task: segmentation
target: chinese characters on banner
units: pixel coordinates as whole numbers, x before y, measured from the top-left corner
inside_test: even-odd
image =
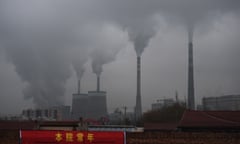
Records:
[[[21,135],[21,144],[37,144],[42,143],[61,144],[95,144],[93,143],[102,144],[124,144],[125,139],[124,132],[109,132],[81,131],[48,131],[42,130],[34,131],[20,131]]]

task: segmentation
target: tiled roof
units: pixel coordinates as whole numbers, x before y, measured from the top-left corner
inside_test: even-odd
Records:
[[[41,126],[78,126],[78,123],[80,122],[76,121],[42,121],[44,122],[39,121],[38,124]]]
[[[37,125],[35,121],[0,121],[0,130],[11,130],[26,129],[32,129],[36,128]]]
[[[173,131],[177,129],[178,123],[145,123],[144,126],[144,130],[149,131]]]
[[[222,128],[228,128],[232,127],[236,128],[239,127],[240,129],[240,111],[202,111],[186,110],[183,115],[178,127],[190,127],[195,128],[199,127],[206,128],[211,128],[215,127]]]
[[[35,129],[39,127],[39,126],[43,127],[45,126],[49,126],[66,127],[74,127],[78,126],[78,121],[0,121],[0,130],[10,130],[27,129]]]

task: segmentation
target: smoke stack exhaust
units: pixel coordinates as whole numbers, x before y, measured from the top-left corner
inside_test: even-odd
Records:
[[[188,60],[188,109],[194,110],[195,109],[195,105],[194,90],[194,76],[193,61],[193,44],[191,40],[188,45],[188,57],[189,55]]]
[[[97,92],[101,91],[100,90],[100,75],[97,75]]]
[[[137,88],[136,103],[135,113],[136,115],[136,120],[139,120],[141,118],[142,114],[142,110],[141,97],[141,57],[139,56],[137,56]]]
[[[78,93],[79,95],[81,90],[80,89],[80,80],[78,80]]]

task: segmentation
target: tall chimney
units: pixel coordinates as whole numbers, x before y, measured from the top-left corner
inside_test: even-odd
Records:
[[[193,69],[194,71],[193,66],[193,44],[191,40],[188,45],[188,109],[194,110],[195,108],[194,90],[194,73]]]
[[[78,94],[80,94],[80,80],[78,80]]]
[[[141,57],[139,56],[137,56],[137,88],[136,103],[135,112],[136,116],[136,120],[139,120],[141,118],[142,114],[142,110],[141,97]]]
[[[101,91],[100,90],[100,75],[97,75],[97,92]]]

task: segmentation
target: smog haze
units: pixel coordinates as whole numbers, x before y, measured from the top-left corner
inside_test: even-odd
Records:
[[[107,105],[109,113],[118,107],[127,106],[129,111],[133,111],[136,101],[136,57],[141,55],[141,94],[143,111],[149,110],[152,103],[158,99],[175,97],[175,92],[178,91],[179,99],[183,100],[187,98],[188,40],[193,42],[195,97],[196,104],[200,104],[203,97],[236,94],[240,94],[240,68],[239,64],[240,58],[240,0],[234,0],[114,0],[40,0],[36,1],[30,0],[0,0],[0,114],[19,114],[23,108],[41,108],[59,105],[71,105],[72,94],[77,92],[77,81],[81,79],[81,91],[87,93],[87,91],[96,90],[96,74],[101,76],[101,89],[107,91]]]

